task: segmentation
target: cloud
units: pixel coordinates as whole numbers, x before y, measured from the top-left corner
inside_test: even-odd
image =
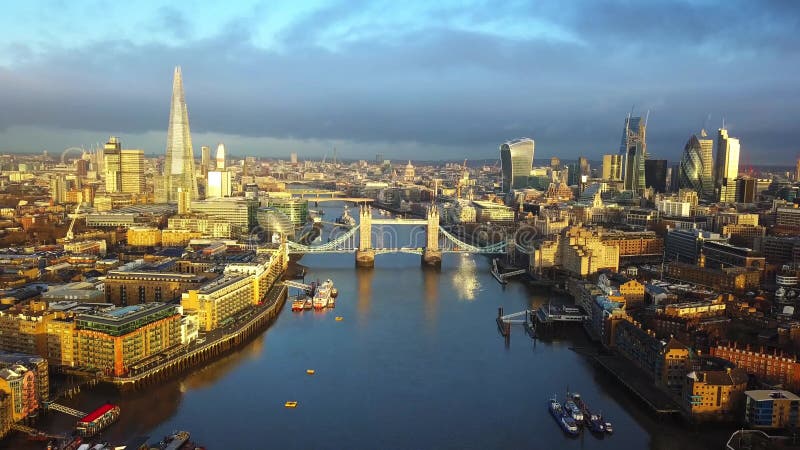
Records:
[[[537,154],[585,155],[595,158],[618,148],[624,116],[635,104],[637,112],[651,111],[648,148],[655,156],[677,159],[688,135],[701,128],[710,112],[712,129],[726,115],[733,134],[742,138],[743,151],[768,152],[775,162],[789,161],[796,151],[800,90],[794,78],[800,61],[792,41],[799,27],[794,2],[769,2],[751,6],[750,2],[665,2],[589,1],[571,5],[477,2],[470,9],[447,4],[429,8],[428,4],[361,1],[336,3],[295,14],[282,25],[264,30],[262,14],[274,14],[270,7],[255,7],[219,25],[213,34],[202,33],[196,16],[187,10],[161,8],[152,16],[153,28],[168,28],[169,39],[137,40],[108,36],[70,48],[54,42],[33,52],[20,45],[16,63],[0,67],[0,140],[19,143],[20,150],[40,150],[35,135],[22,140],[17,134],[29,128],[97,133],[99,141],[112,131],[147,143],[128,142],[160,153],[164,147],[153,137],[165,134],[173,65],[181,64],[193,133],[206,136],[219,135],[283,155],[290,150],[319,152],[333,142],[370,158],[374,147],[391,157],[391,148],[402,148],[410,157],[494,157],[499,143],[525,134],[537,140]],[[264,46],[255,36],[272,35],[272,44]]]

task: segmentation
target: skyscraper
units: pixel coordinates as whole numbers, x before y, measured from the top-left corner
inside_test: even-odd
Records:
[[[210,153],[210,147],[206,146],[201,146],[201,174],[205,177],[210,169],[211,154]]]
[[[206,198],[211,198],[230,197],[232,193],[232,185],[231,172],[225,170],[220,171],[212,171],[208,172],[206,194]]]
[[[121,149],[120,154],[121,182],[120,187],[122,193],[142,194],[145,190],[144,157],[144,151],[139,149]]]
[[[645,189],[645,161],[647,156],[646,147],[646,123],[642,121],[642,117],[634,117],[627,115],[625,122],[625,127],[623,131],[620,153],[622,157],[623,177],[623,185],[625,190],[631,190],[638,193]]]
[[[503,192],[508,192],[514,189],[522,189],[527,187],[534,157],[534,140],[529,138],[520,138],[505,143],[500,146],[501,161],[503,178],[502,183]]]
[[[551,159],[550,166],[552,170],[556,171],[561,169],[561,162],[559,157],[553,156]]]
[[[603,156],[602,177],[603,180],[622,180],[622,156],[618,154],[608,154]]]
[[[796,176],[795,181],[800,181],[800,157],[798,157],[796,165]]]
[[[103,154],[105,183],[106,187],[106,192],[110,193],[121,192],[121,179],[122,175],[121,164],[121,142],[118,137],[111,136],[108,141],[104,146]]]
[[[216,152],[216,170],[219,171],[226,169],[226,152],[225,147],[223,143],[219,143]]]
[[[693,134],[685,146],[682,158],[679,167],[678,180],[680,188],[686,188],[691,189],[697,192],[699,197],[707,200],[711,200],[713,196],[712,160],[713,140],[707,138],[706,130],[702,130],[699,136],[697,134]]]
[[[586,157],[580,156],[578,159],[578,163],[580,171],[580,175],[584,175],[589,176],[591,175],[591,168],[588,160]]]
[[[187,108],[185,100],[180,66],[176,66],[174,73],[173,88],[169,120],[165,163],[162,180],[158,185],[160,192],[155,192],[159,202],[175,203],[178,199],[178,189],[182,188],[184,193],[194,200],[198,198],[198,189],[194,169],[194,161]]]
[[[736,179],[738,176],[738,171],[740,147],[739,138],[728,137],[728,131],[721,127],[718,132],[716,163],[714,169],[714,178],[715,200],[721,202],[736,202]]]
[[[654,191],[658,193],[663,193],[667,191],[667,160],[645,160],[645,182],[647,188],[653,188]]]

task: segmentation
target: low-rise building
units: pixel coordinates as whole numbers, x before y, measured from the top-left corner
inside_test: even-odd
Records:
[[[800,397],[788,391],[782,390],[751,390],[744,393],[746,399],[745,408],[745,421],[750,427],[760,429],[796,429],[800,423]]]
[[[161,232],[158,228],[150,227],[130,227],[127,231],[127,241],[128,245],[136,247],[137,246],[152,247],[161,245],[162,236]]]
[[[800,363],[793,357],[778,351],[767,352],[763,349],[755,350],[749,346],[741,347],[736,342],[731,345],[718,345],[710,348],[711,355],[730,361],[740,368],[755,376],[761,381],[795,391],[800,389]]]
[[[747,372],[739,368],[729,369],[723,370],[692,371],[685,378],[682,399],[682,405],[686,414],[694,421],[709,421],[734,420],[740,412],[744,402],[744,394],[748,380]]]

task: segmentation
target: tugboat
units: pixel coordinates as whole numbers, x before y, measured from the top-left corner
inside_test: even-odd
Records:
[[[604,428],[606,433],[611,434],[613,433],[613,428],[611,422],[605,422],[604,424]]]
[[[304,305],[306,301],[307,300],[299,295],[293,298],[291,305],[291,310],[295,312],[301,311],[304,309]]]

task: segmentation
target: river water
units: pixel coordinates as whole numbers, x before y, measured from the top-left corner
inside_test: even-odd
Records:
[[[178,428],[190,431],[194,440],[210,449],[550,449],[554,448],[617,449],[692,449],[721,448],[724,434],[692,431],[673,421],[658,421],[613,379],[570,348],[591,345],[580,330],[564,333],[560,338],[548,341],[530,339],[521,328],[514,328],[508,347],[498,332],[495,321],[498,306],[512,313],[560,299],[513,281],[503,288],[489,273],[490,260],[484,256],[445,254],[441,269],[421,269],[419,256],[407,254],[377,255],[375,269],[355,269],[353,254],[306,255],[299,262],[308,269],[306,281],[331,278],[340,292],[335,311],[291,313],[288,301],[275,323],[262,335],[234,354],[151,390],[121,394],[110,388],[101,387],[60,402],[87,411],[106,400],[121,404],[121,420],[108,429],[104,438],[117,442],[143,433],[155,441]],[[547,411],[546,401],[556,393],[560,398],[567,389],[579,391],[592,408],[599,410],[614,424],[615,434],[599,439],[587,432],[578,438],[566,438]],[[39,428],[66,430],[74,419],[55,412],[41,421]],[[15,438],[0,443],[3,448],[41,448]],[[325,206],[327,220],[332,220],[342,209]],[[284,401],[298,401],[297,409],[284,408]],[[306,374],[306,369],[315,369],[313,377]]]

